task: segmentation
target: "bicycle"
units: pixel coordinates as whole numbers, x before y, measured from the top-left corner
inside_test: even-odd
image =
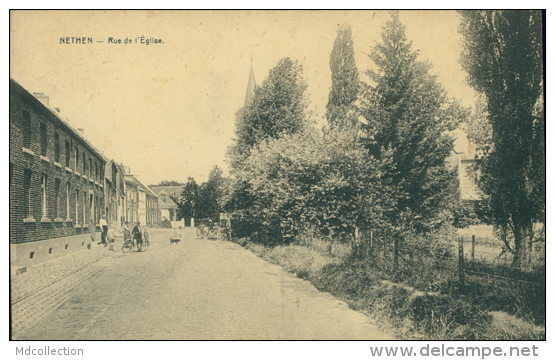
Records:
[[[197,238],[203,239],[206,233],[205,228],[205,226],[201,224],[197,227],[196,234]]]
[[[134,251],[143,252],[147,250],[149,245],[149,241],[148,238],[145,238],[140,245],[133,239],[126,240],[123,244],[122,247],[122,252],[124,253],[128,253],[132,251]]]
[[[207,233],[207,238],[213,240],[218,238],[219,231],[218,227],[215,227],[215,226],[211,228],[208,228]]]

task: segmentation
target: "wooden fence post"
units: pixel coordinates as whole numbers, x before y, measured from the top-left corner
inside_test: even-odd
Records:
[[[396,273],[398,269],[398,259],[399,245],[398,236],[395,236],[394,245],[394,269]]]
[[[459,237],[458,240],[459,260],[458,265],[459,277],[460,289],[464,289],[464,258],[463,237]]]
[[[472,240],[471,257],[471,261],[474,262],[475,260],[475,235],[472,235]]]

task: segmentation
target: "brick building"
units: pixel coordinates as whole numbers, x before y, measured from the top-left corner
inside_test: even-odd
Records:
[[[10,216],[10,228],[9,233],[10,243],[11,265],[17,266],[30,265],[64,255],[87,247],[91,242],[91,235],[99,230],[98,224],[101,216],[104,212],[104,179],[105,161],[99,151],[55,111],[48,108],[48,98],[42,95],[33,96],[14,80],[10,79],[9,99],[10,137]]]

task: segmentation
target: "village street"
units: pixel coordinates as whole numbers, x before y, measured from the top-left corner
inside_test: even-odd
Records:
[[[320,292],[308,282],[289,274],[277,266],[268,263],[236,244],[218,240],[196,239],[192,229],[183,230],[183,241],[177,245],[170,245],[169,237],[176,230],[150,229],[151,244],[146,252],[121,253],[121,244],[116,244],[116,252],[111,252],[98,245],[87,253],[106,252],[111,253],[81,270],[86,276],[81,276],[64,300],[16,334],[15,338],[23,340],[80,340],[97,339],[101,340],[220,339],[385,339],[391,338],[369,323],[365,316],[348,308],[346,304],[326,293]],[[29,312],[48,305],[30,303]],[[20,282],[31,273],[18,276]],[[55,284],[41,291],[47,293]],[[17,309],[17,304],[12,306],[12,311]],[[77,254],[68,256],[84,256]]]

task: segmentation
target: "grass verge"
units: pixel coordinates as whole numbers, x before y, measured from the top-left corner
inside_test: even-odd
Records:
[[[450,279],[442,278],[440,273],[427,275],[437,278],[435,282],[443,285],[433,287],[434,291],[422,290],[421,285],[426,281],[416,281],[412,283],[418,288],[390,281],[387,275],[380,271],[378,264],[349,257],[345,245],[336,244],[334,249],[329,245],[318,243],[314,246],[296,244],[283,246],[269,247],[242,239],[237,242],[267,261],[281,266],[288,271],[303,279],[311,281],[318,289],[328,292],[349,304],[351,308],[368,316],[376,325],[401,339],[456,340],[538,340],[545,339],[545,328],[520,319],[501,311],[494,311],[473,298],[455,293],[445,294],[435,289],[454,288],[449,285]]]

